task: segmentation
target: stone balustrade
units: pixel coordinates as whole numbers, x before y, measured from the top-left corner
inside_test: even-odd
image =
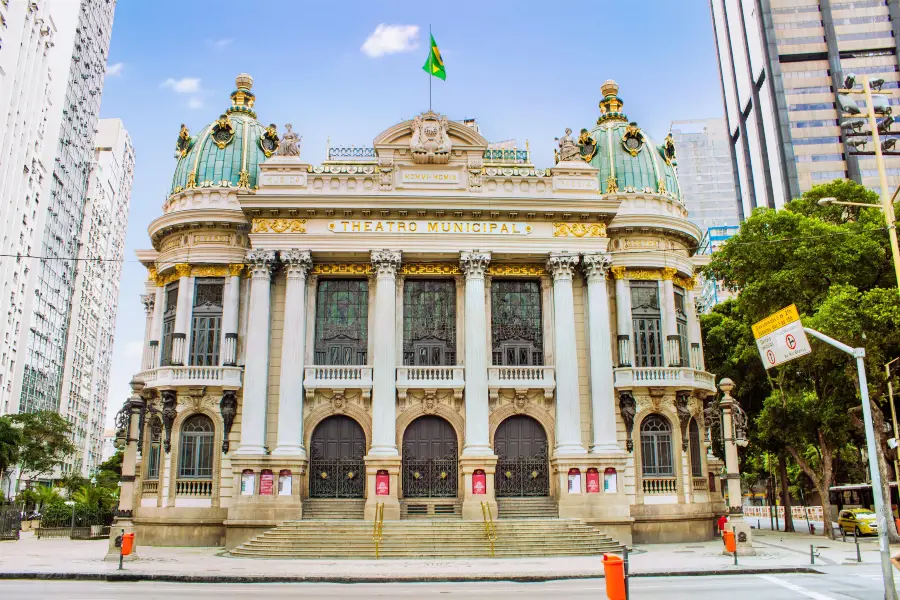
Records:
[[[672,495],[677,494],[677,479],[674,477],[646,477],[642,479],[642,487],[644,495]]]
[[[687,367],[619,367],[614,370],[614,384],[616,388],[630,389],[636,387],[675,387],[689,389],[699,389],[715,393],[714,375],[710,373]]]
[[[303,386],[308,399],[313,397],[315,390],[325,389],[336,390],[357,389],[362,391],[364,397],[370,397],[373,385],[373,367],[362,365],[316,365],[305,367]]]
[[[135,379],[144,383],[145,388],[196,387],[221,387],[229,389],[239,389],[242,385],[243,367],[205,366],[164,366],[159,368],[145,370],[135,375]]]
[[[496,398],[500,389],[542,389],[546,398],[551,398],[556,387],[555,374],[555,368],[551,366],[493,366],[488,368],[488,385],[490,396]]]
[[[212,497],[213,487],[213,481],[209,479],[181,479],[176,481],[176,496],[183,497],[188,497],[205,498]]]
[[[405,398],[409,389],[453,390],[455,396],[461,399],[465,386],[465,368],[461,366],[399,366],[397,370],[397,379],[396,386],[400,399]]]

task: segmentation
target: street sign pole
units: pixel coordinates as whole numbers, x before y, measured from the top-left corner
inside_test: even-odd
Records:
[[[884,600],[898,600],[894,582],[887,535],[887,508],[884,502],[881,478],[878,466],[877,451],[864,362],[865,348],[853,348],[815,330],[804,327],[806,333],[856,358],[865,429],[869,467],[877,519],[879,544],[883,582],[885,590]],[[830,523],[830,515],[823,515],[827,527]]]

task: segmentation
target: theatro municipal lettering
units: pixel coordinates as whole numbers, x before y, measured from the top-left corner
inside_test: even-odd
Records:
[[[446,221],[414,220],[342,220],[329,222],[328,229],[333,232],[340,233],[393,233],[448,234],[526,235],[532,233],[533,226],[519,222]]]

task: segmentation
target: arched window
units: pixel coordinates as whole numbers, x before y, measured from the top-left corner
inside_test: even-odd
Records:
[[[675,473],[673,460],[671,426],[668,420],[659,415],[654,414],[647,417],[641,424],[642,475],[653,477],[673,477]]]
[[[693,478],[700,478],[704,477],[702,465],[702,449],[699,430],[696,420],[692,418],[689,427],[689,439],[691,466],[691,473]]]
[[[147,469],[146,480],[157,480],[159,477],[162,423],[158,417],[152,420],[150,426],[150,442],[147,459]]]
[[[206,415],[198,414],[187,419],[182,426],[180,445],[179,464],[179,478],[192,479],[211,479],[213,471],[213,460],[214,430],[212,421]]]

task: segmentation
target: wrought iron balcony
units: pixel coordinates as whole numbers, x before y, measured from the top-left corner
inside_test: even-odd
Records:
[[[461,399],[465,385],[464,366],[399,366],[397,370],[397,378],[396,385],[400,399],[405,398],[409,389],[443,390],[453,390],[456,399]]]
[[[326,389],[342,391],[349,389],[360,389],[364,398],[370,398],[373,384],[373,370],[372,366],[356,365],[317,365],[305,367],[303,384],[307,397],[311,399],[314,394],[315,390]]]
[[[551,366],[493,366],[488,368],[488,383],[489,393],[492,398],[497,398],[500,389],[526,389],[542,389],[546,398],[551,398],[555,389],[555,368]]]
[[[221,387],[231,389],[239,389],[242,385],[242,377],[243,367],[207,366],[164,366],[146,370],[136,374],[135,379],[143,382],[146,388],[193,387]]]
[[[715,393],[714,374],[688,367],[629,367],[614,368],[614,387],[628,389],[638,387],[674,387],[688,389],[699,389]]]

